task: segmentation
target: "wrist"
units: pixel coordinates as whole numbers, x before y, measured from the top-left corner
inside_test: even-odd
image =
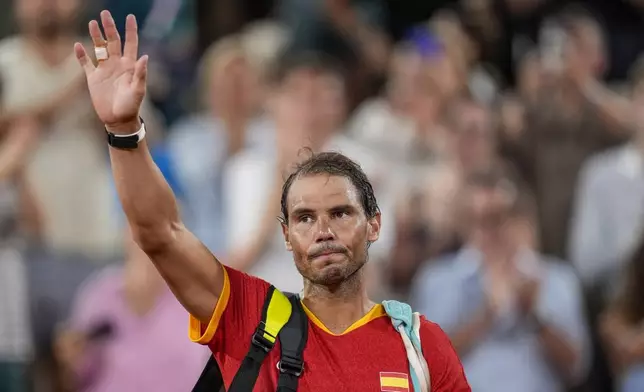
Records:
[[[138,116],[136,119],[129,121],[120,123],[108,124],[104,124],[107,131],[116,135],[127,135],[135,133],[141,128],[142,124],[141,120]]]

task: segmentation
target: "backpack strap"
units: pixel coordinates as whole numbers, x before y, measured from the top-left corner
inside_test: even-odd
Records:
[[[211,355],[195,386],[193,387],[192,392],[218,392],[222,390],[224,385],[222,375],[219,367],[213,355]]]
[[[275,344],[278,335],[291,316],[292,310],[292,305],[288,298],[283,294],[270,285],[262,313],[262,319],[252,337],[250,348],[234,378],[228,392],[245,392],[252,391],[259,375],[260,369],[264,360]]]
[[[229,392],[247,392],[253,389],[259,374],[262,363],[275,344],[276,338],[280,340],[281,352],[281,357],[278,367],[280,372],[278,380],[278,392],[297,392],[299,378],[304,370],[303,353],[306,344],[308,331],[308,320],[297,294],[288,293],[284,294],[270,285],[262,312],[262,318],[252,337],[250,348],[231,384]],[[204,369],[192,392],[213,392],[224,391],[224,384],[221,371],[215,358],[211,356]]]
[[[292,307],[292,312],[289,320],[279,333],[279,338],[281,349],[281,357],[278,363],[279,375],[277,392],[296,392],[298,387],[299,379],[304,369],[303,352],[306,345],[308,334],[308,318],[304,311],[298,295],[294,294],[287,294]]]
[[[412,381],[414,391],[425,392],[430,392],[431,387],[430,380],[430,375],[426,361],[422,352],[419,329],[420,329],[420,315],[417,313],[412,313],[412,309],[408,304],[396,301],[383,301],[382,303],[394,327],[400,334],[407,353],[410,369],[410,374]]]

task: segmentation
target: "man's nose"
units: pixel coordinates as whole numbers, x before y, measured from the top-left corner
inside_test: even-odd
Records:
[[[335,240],[335,236],[327,218],[323,218],[318,220],[315,233],[316,233],[315,242],[323,242]]]

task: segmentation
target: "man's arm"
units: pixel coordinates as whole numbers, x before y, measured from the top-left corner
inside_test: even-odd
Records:
[[[620,136],[625,136],[631,130],[633,108],[630,100],[612,91],[597,80],[591,80],[583,84],[580,88],[583,95],[588,101],[598,109],[601,118],[604,122],[608,131]]]
[[[209,322],[224,286],[225,277],[222,266],[200,241],[185,228],[179,217],[177,202],[169,186],[151,156],[144,139],[135,149],[127,150],[110,148],[110,157],[116,188],[134,238],[142,250],[148,255],[178,299],[191,314],[204,324]],[[148,56],[138,57],[138,27],[133,15],[127,16],[125,42],[123,46],[112,15],[107,11],[101,11],[101,19],[105,38],[97,21],[89,22],[89,32],[95,47],[105,47],[107,55],[95,66],[82,44],[76,43],[74,48],[76,56],[85,73],[92,103],[99,119],[104,123],[109,131],[121,136],[137,132],[141,126],[139,115],[146,91]]]
[[[180,219],[176,199],[160,171],[153,161],[144,140],[136,150],[121,150],[110,147],[110,157],[115,182],[119,197],[136,242],[151,259],[178,299],[189,313],[205,324],[209,322],[224,284],[223,267],[207,248],[190,232],[186,229]],[[121,130],[109,130],[113,132],[133,133],[140,128],[139,122],[123,126]]]

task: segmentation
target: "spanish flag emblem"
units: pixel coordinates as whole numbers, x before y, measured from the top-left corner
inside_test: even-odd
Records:
[[[410,392],[409,385],[408,375],[404,373],[390,372],[380,372],[380,378],[381,392]]]

